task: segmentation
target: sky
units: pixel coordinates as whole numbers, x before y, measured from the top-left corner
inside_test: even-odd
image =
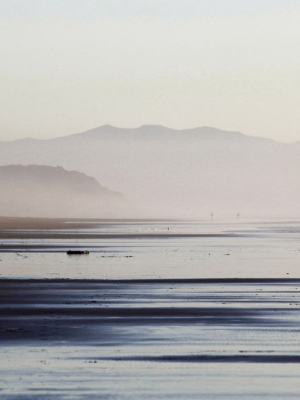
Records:
[[[159,124],[178,129],[202,126],[213,126],[221,129],[239,131],[250,135],[266,137],[285,142],[300,141],[300,0],[4,0],[0,0],[0,89],[0,140],[12,140],[28,137],[43,139],[71,134],[107,124],[122,127],[136,127],[146,124]]]

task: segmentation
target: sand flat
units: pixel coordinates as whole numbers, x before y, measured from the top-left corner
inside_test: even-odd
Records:
[[[300,275],[299,226],[298,222],[253,224],[191,224],[173,223],[171,230],[180,237],[160,238],[159,231],[165,233],[170,222],[140,223],[119,221],[115,224],[96,224],[73,228],[76,239],[72,237],[62,240],[58,238],[6,238],[0,256],[0,350],[0,396],[4,399],[171,399],[262,399],[293,399],[298,397],[300,368]],[[64,253],[68,247],[92,249],[88,256],[69,257]],[[110,232],[117,237],[92,239],[84,236],[87,230],[104,236]],[[155,237],[141,237],[146,231]]]
[[[58,398],[92,398],[96,395],[105,398],[200,398],[224,398],[237,397],[256,398],[297,397],[300,368],[300,335],[299,331],[300,313],[300,279],[281,280],[277,279],[249,280],[157,281],[29,280],[0,280],[0,334],[1,350],[7,361],[1,364],[1,386],[3,395],[12,398],[20,396],[35,398],[50,396]],[[254,387],[250,380],[259,380]],[[174,379],[180,379],[181,384],[175,383]],[[236,380],[234,387],[228,384]]]

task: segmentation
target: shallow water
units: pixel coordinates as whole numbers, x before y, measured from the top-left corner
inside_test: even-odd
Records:
[[[2,239],[0,294],[0,397],[4,399],[216,399],[293,399],[299,397],[300,355],[300,222],[194,223],[113,224],[85,229],[84,234],[79,230],[70,238],[47,237],[48,232],[44,232],[44,238]],[[90,249],[89,256],[67,256],[64,251],[77,246]]]
[[[125,279],[144,278],[202,278],[225,277],[298,277],[300,265],[300,222],[289,222],[229,223],[197,223],[193,222],[137,224],[109,224],[101,225],[93,224],[90,229],[68,231],[23,231],[20,239],[5,238],[0,239],[0,273],[2,277],[67,278]],[[76,248],[87,249],[91,252],[88,256],[66,256],[66,250]],[[64,234],[69,238],[60,238]],[[19,236],[15,231],[12,235]]]

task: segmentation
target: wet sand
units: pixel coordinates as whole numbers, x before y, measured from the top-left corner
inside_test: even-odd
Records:
[[[253,279],[158,280],[120,280],[116,281],[92,280],[9,280],[0,280],[0,338],[2,355],[0,382],[4,399],[35,398],[83,398],[158,399],[181,398],[186,399],[263,398],[294,398],[298,396],[300,365],[300,279]],[[181,385],[175,384],[174,379],[180,379]]]
[[[160,239],[177,238],[226,237],[231,237],[246,236],[238,233],[188,233],[172,232],[167,229],[168,225],[174,223],[174,221],[167,221],[159,220],[155,221],[139,220],[103,220],[57,219],[18,218],[10,218],[0,217],[0,240],[19,239],[19,240],[38,239],[48,240],[53,239],[63,240],[66,239],[75,239],[79,240],[96,239],[102,240],[109,239]],[[114,226],[125,224],[132,224],[137,226],[156,222],[165,224],[166,228],[160,232],[154,230],[148,233],[142,232],[124,232],[112,233],[106,230]],[[1,243],[1,250],[10,250],[13,245]],[[22,249],[31,249],[30,245],[26,244]]]
[[[102,224],[98,222],[74,228],[74,235],[65,240],[44,236],[39,236],[40,228],[26,228],[25,236],[19,240],[18,231],[9,232],[15,237],[5,237],[0,250],[0,340],[0,398],[12,400],[24,399],[226,399],[294,399],[299,397],[300,358],[300,224],[265,226],[261,229],[254,225],[188,227],[174,224],[169,238],[164,238],[167,224],[131,223]],[[89,256],[69,257],[63,253],[68,247],[93,249]],[[103,237],[92,240],[84,235],[92,230]],[[29,234],[38,235],[38,240],[32,239]]]

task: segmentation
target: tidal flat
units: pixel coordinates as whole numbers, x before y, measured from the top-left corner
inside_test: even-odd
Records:
[[[300,358],[300,221],[221,222],[173,221],[83,221],[67,221],[49,226],[30,221],[31,225],[24,223],[21,230],[7,224],[0,229],[0,395],[1,399],[252,399],[293,399],[299,397]],[[79,248],[90,250],[90,255],[67,256],[66,250]]]

